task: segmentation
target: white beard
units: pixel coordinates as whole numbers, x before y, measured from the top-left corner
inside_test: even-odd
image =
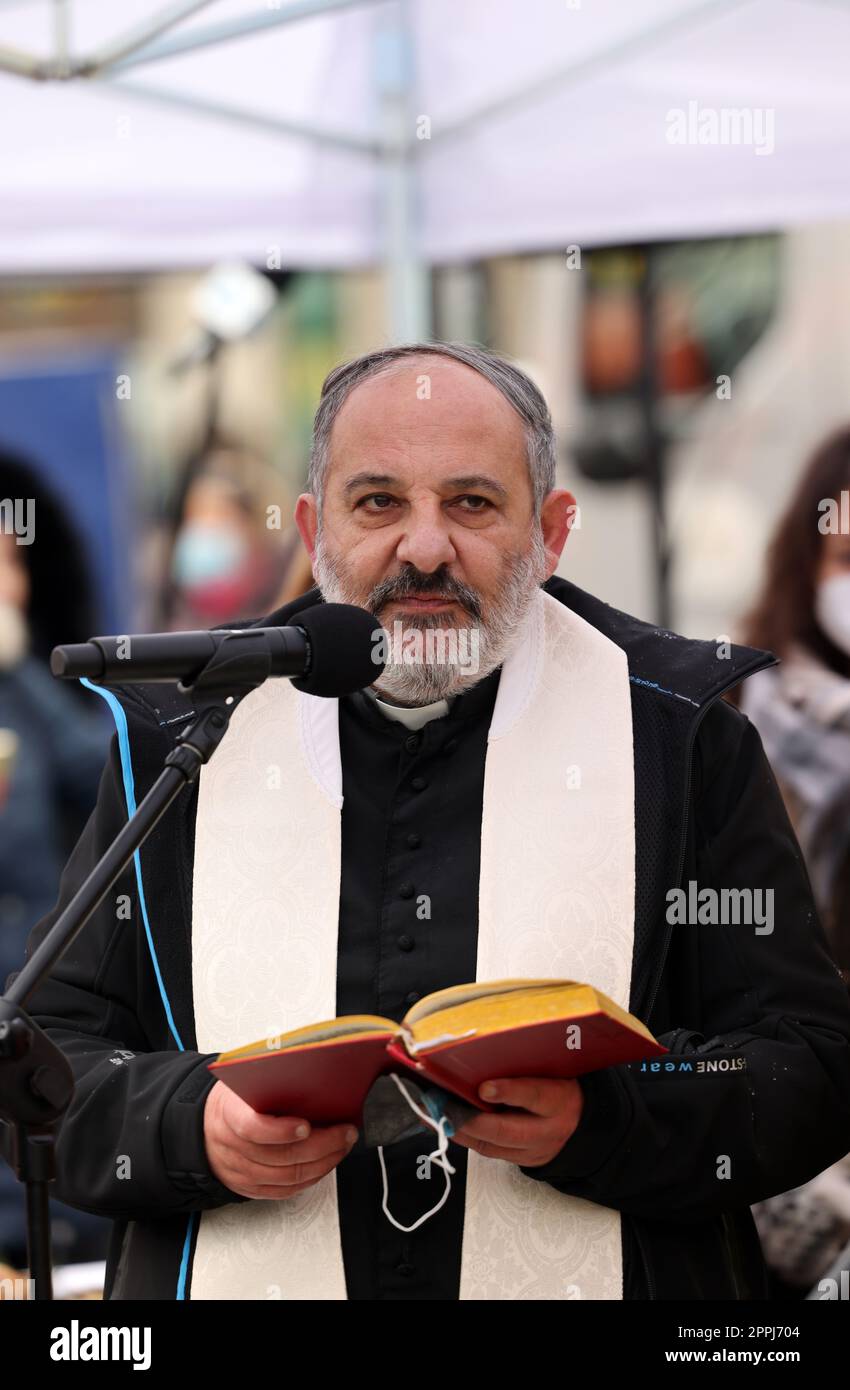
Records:
[[[476,685],[504,662],[519,640],[535,594],[546,576],[546,557],[539,525],[535,525],[531,544],[526,554],[510,557],[486,617],[473,616],[473,609],[480,615],[485,605],[479,595],[466,585],[448,578],[439,591],[457,598],[465,612],[462,617],[444,613],[407,613],[387,630],[387,667],[373,686],[376,693],[404,705],[419,706],[456,695]],[[401,597],[416,586],[400,576],[379,585],[366,594],[354,583],[339,560],[326,554],[321,529],[317,533],[314,573],[325,602],[357,604],[378,617],[390,598]],[[418,658],[417,645],[421,646],[424,659],[411,660],[412,653]],[[438,632],[444,635],[436,643],[433,634]],[[395,584],[400,588],[398,594],[390,592]]]

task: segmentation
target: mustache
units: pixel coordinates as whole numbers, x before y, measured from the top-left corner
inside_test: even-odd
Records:
[[[475,618],[481,618],[481,603],[474,591],[460,581],[447,574],[441,576],[439,572],[427,576],[412,568],[398,576],[386,579],[373,589],[369,598],[369,609],[377,616],[381,608],[390,602],[408,597],[412,594],[422,595],[435,594],[455,600]]]

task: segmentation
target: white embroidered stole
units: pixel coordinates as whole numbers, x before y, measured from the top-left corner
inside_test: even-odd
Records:
[[[551,977],[590,982],[628,1009],[634,922],[634,782],[631,710],[626,653],[540,589],[521,641],[503,665],[489,732],[484,778],[476,979]],[[302,695],[285,680],[270,680],[242,702],[218,751],[200,775],[195,837],[192,938],[194,1007],[199,1051],[223,1050],[335,1016],[341,849],[342,782],[337,701]],[[619,1212],[559,1192],[508,1164],[468,1152],[460,1299],[622,1299],[622,1265]],[[335,1172],[292,1200],[238,1202],[201,1214],[190,1286],[191,1299],[346,1299]]]

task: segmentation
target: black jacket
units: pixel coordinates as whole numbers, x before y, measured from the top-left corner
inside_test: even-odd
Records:
[[[636,883],[631,1008],[673,1052],[658,1072],[624,1065],[584,1077],[585,1105],[579,1128],[550,1165],[522,1170],[566,1192],[621,1211],[626,1299],[766,1298],[765,1272],[749,1204],[803,1183],[850,1150],[850,1002],[820,928],[803,860],[754,726],[719,696],[746,676],[775,662],[768,652],[682,638],[620,612],[554,576],[543,587],[626,651],[631,679],[635,767]],[[36,1020],[65,1049],[75,1072],[76,1092],[58,1135],[56,1195],[70,1204],[114,1219],[106,1297],[169,1299],[186,1297],[199,1211],[242,1199],[218,1182],[209,1169],[203,1142],[203,1104],[213,1079],[195,1046],[191,976],[192,856],[197,787],[182,793],[29,1006]],[[66,868],[57,907],[30,933],[28,957],[100,855],[157,776],[191,708],[173,687],[123,687],[111,701],[117,725],[95,810]],[[774,889],[774,931],[758,935],[752,926],[669,925],[667,892],[692,880],[701,888]],[[322,597],[315,589],[260,622],[285,623]]]

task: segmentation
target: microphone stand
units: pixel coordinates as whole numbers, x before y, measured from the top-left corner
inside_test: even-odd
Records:
[[[236,705],[270,675],[270,655],[266,639],[247,630],[229,633],[191,684],[179,687],[194,696],[196,720],[181,733],[159,777],[0,1000],[0,1152],[26,1187],[26,1217],[29,1270],[36,1300],[52,1300],[52,1276],[48,1184],[55,1179],[55,1131],[74,1094],[73,1073],[68,1059],[26,1012],[23,1006],[71,944],[172,802],[197,777],[224,737]]]

